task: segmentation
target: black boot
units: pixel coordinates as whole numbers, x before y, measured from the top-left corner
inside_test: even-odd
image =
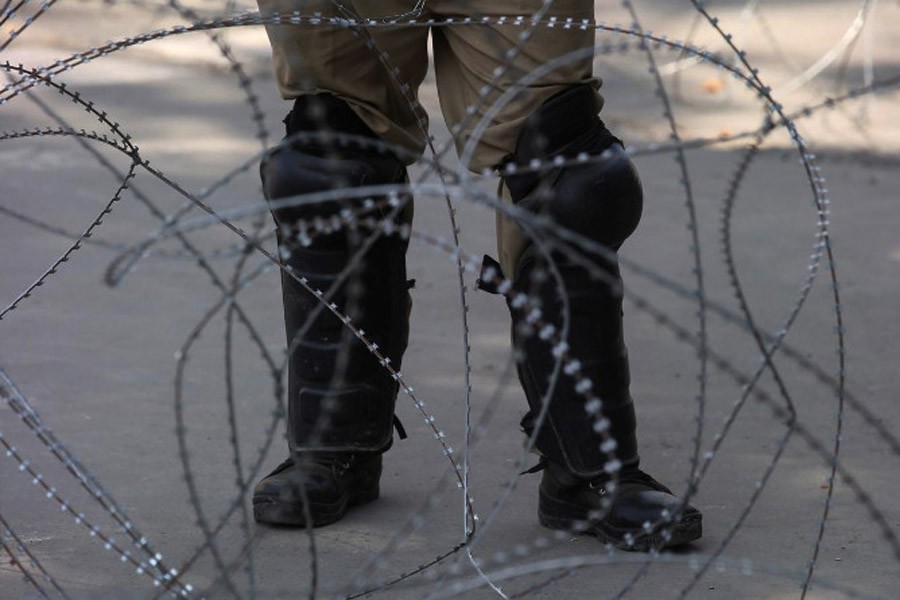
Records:
[[[364,253],[356,266],[349,266],[371,232],[349,228],[297,235],[296,225],[316,219],[326,222],[346,209],[360,213],[370,199],[355,199],[273,208],[286,273],[282,273],[284,316],[289,349],[288,376],[288,437],[291,457],[256,486],[253,497],[255,520],[275,524],[305,526],[304,498],[308,499],[312,527],[338,521],[349,507],[377,499],[382,453],[390,447],[398,383],[381,363],[385,360],[398,371],[408,338],[409,299],[405,263],[407,241],[395,236],[382,236]],[[317,192],[387,184],[404,184],[407,180],[405,166],[391,153],[352,144],[306,141],[272,151],[260,166],[266,198],[270,201]],[[328,95],[298,98],[286,121],[288,135],[315,130],[378,139],[344,102]],[[335,291],[330,301],[379,349],[381,361],[297,278],[324,294]],[[386,218],[390,209],[377,207],[382,198],[375,198],[375,204],[359,216]]]
[[[290,457],[255,486],[253,497],[254,515],[257,521],[279,525],[304,526],[308,523],[304,507],[308,501],[312,527],[318,527],[334,523],[342,518],[348,508],[373,501],[379,497],[379,480],[382,469],[382,454],[299,455],[299,464]]]
[[[545,459],[547,465],[541,486],[538,518],[548,527],[582,530],[620,548],[640,550],[685,543],[701,537],[701,515],[696,509],[682,504],[671,492],[639,469],[635,414],[629,390],[630,376],[622,325],[622,284],[615,253],[637,226],[642,208],[641,183],[619,140],[610,134],[598,117],[594,91],[586,86],[569,89],[548,101],[525,123],[512,161],[524,167],[536,160],[547,164],[555,158],[575,159],[586,155],[597,160],[556,167],[548,171],[505,176],[514,202],[610,250],[605,257],[581,253],[594,264],[592,270],[558,250],[542,256],[534,245],[525,251],[512,275],[514,287],[538,300],[542,322],[538,327],[532,322],[535,307],[510,305],[513,321],[513,343],[521,355],[519,374],[530,408],[522,423],[527,435],[534,436],[536,449]],[[538,330],[562,332],[567,315],[568,332],[554,353],[555,342]],[[559,353],[565,359],[553,389],[549,387]],[[539,430],[534,430],[548,393],[550,402]]]
[[[639,469],[631,467],[622,470],[614,484],[608,476],[590,480],[584,480],[574,476],[563,466],[550,462],[545,468],[540,486],[538,512],[540,523],[546,527],[591,535],[622,550],[647,551],[685,544],[700,538],[702,534],[702,516],[698,510],[690,506],[682,507],[681,502],[668,488]]]

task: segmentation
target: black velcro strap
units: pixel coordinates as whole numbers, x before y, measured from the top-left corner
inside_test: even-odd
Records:
[[[520,475],[533,474],[542,471],[547,468],[547,460],[545,457],[541,457],[538,463],[530,468],[526,470],[521,472]]]
[[[393,425],[398,435],[401,440],[408,438],[407,433],[399,417],[395,414],[393,417]]]
[[[500,294],[498,283],[503,281],[503,272],[500,263],[489,255],[484,255],[479,277],[476,281],[476,288],[492,294]]]

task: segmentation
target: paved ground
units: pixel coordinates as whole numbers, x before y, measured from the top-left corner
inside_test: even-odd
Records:
[[[838,478],[807,598],[894,597],[900,575],[899,444],[882,433],[898,431],[900,250],[897,201],[898,93],[895,87],[797,123],[817,154],[831,199],[830,228],[841,301],[837,308],[825,261],[776,361],[788,398],[766,373],[724,437],[694,500],[705,516],[703,541],[648,563],[643,555],[609,554],[593,540],[552,536],[535,518],[537,476],[515,477],[522,446],[517,424],[525,403],[510,377],[507,311],[498,298],[471,291],[475,276],[467,275],[473,422],[486,418],[486,433],[471,449],[470,489],[481,524],[471,552],[505,594],[557,598],[612,597],[795,598],[800,592],[822,520],[838,414],[843,422]],[[167,215],[181,207],[184,198],[142,169],[85,247],[0,323],[0,366],[55,436],[115,501],[135,529],[179,572],[203,540],[197,516],[215,525],[237,496],[225,377],[230,372],[242,468],[266,471],[283,459],[282,431],[269,435],[276,407],[268,367],[244,326],[234,325],[230,357],[225,355],[226,318],[219,311],[195,341],[192,333],[221,295],[176,239],[164,241],[114,288],[103,278],[123,249],[154,235],[160,224],[138,197],[148,198]],[[248,526],[254,542],[246,551],[241,509],[234,513],[217,537],[218,559],[205,552],[180,578],[210,596],[296,597],[308,595],[314,572],[321,597],[375,590],[376,598],[494,597],[462,550],[388,590],[380,586],[454,549],[463,537],[464,504],[433,433],[410,398],[400,397],[398,411],[411,435],[387,455],[380,501],[315,534]],[[647,196],[644,223],[623,250],[628,288],[627,323],[644,464],[651,472],[682,492],[690,474],[698,417],[697,291],[682,176],[672,154],[652,152],[668,133],[643,54],[636,50],[597,57],[606,81],[606,118],[635,148]],[[93,61],[58,77],[120,122],[155,169],[195,193],[246,161],[249,166],[208,199],[215,211],[261,205],[253,155],[260,150],[249,110],[231,72],[205,38],[195,35],[160,41]],[[154,583],[115,548],[146,561],[107,510],[99,507],[5,400],[0,406],[0,441],[16,449],[0,459],[0,515],[5,520],[0,555],[0,598],[39,597],[16,566],[20,560],[48,593],[54,587],[29,564],[26,549],[72,598],[153,597]],[[104,208],[121,180],[100,159],[122,172],[130,160],[100,144],[45,137],[0,141],[0,298],[6,307],[64,251],[72,240],[12,216],[9,210],[72,233],[82,232]],[[775,335],[792,313],[807,277],[817,224],[809,183],[787,136],[778,132],[751,164],[739,186],[729,230],[737,273],[760,330]],[[842,2],[783,2],[741,19],[742,2],[719,2],[712,7],[791,111],[865,83],[869,56],[876,80],[897,75],[897,7],[881,3],[842,72],[839,58],[796,92],[790,83],[838,44],[862,5]],[[714,309],[706,314],[712,361],[705,384],[701,461],[743,392],[732,373],[753,374],[761,360],[751,335],[729,316],[739,314],[723,250],[723,202],[747,152],[734,142],[687,151],[686,159],[696,214],[705,291]],[[410,274],[417,279],[412,338],[402,371],[460,458],[465,420],[463,332],[455,264],[446,254],[419,242],[410,252]],[[54,6],[2,53],[2,59],[34,67],[122,36],[145,32],[175,21],[148,5],[111,6],[87,3]],[[675,52],[659,54],[683,139],[736,135],[761,123],[760,103],[739,84],[704,66],[676,72]],[[263,32],[255,26],[226,35],[253,82],[270,132],[277,132],[285,105],[275,95]],[[237,295],[267,354],[282,359],[277,272],[269,268]],[[234,233],[214,225],[189,234],[219,277],[229,282],[236,264]],[[493,214],[468,200],[458,202],[463,249],[475,256],[493,251]],[[685,40],[694,12],[662,1],[638,3],[644,29]],[[0,131],[55,126],[54,117],[24,93],[0,107]],[[447,237],[450,226],[443,198],[418,198],[416,232]],[[55,92],[41,90],[32,97],[77,128],[99,125]],[[843,409],[832,384],[838,379],[837,311],[845,324],[847,392]],[[447,139],[430,79],[422,91],[438,143]],[[599,14],[612,22],[632,22],[617,3],[597,2]],[[791,436],[777,411],[790,400],[797,409],[797,427]],[[693,42],[724,53],[724,45],[701,27]],[[220,580],[216,563],[238,559],[227,583]],[[176,394],[176,351],[189,357]],[[98,528],[99,536],[74,520],[69,506]],[[252,255],[246,273],[266,264]],[[490,192],[493,182],[478,180],[472,186]],[[726,542],[719,562],[704,567]],[[178,417],[187,429],[179,446]],[[212,15],[219,4],[198,5]]]

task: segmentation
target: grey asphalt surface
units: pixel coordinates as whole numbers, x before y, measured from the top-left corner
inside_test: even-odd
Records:
[[[409,275],[416,279],[411,341],[402,369],[428,415],[401,394],[397,410],[410,435],[386,454],[380,499],[310,537],[303,531],[246,525],[253,541],[247,551],[240,509],[227,521],[215,541],[223,563],[239,560],[224,583],[214,557],[206,552],[180,578],[211,597],[306,598],[315,579],[320,598],[372,590],[372,598],[501,597],[477,576],[474,559],[509,598],[528,591],[537,598],[675,598],[687,588],[688,598],[798,599],[821,523],[838,418],[843,420],[838,477],[808,598],[897,597],[900,567],[896,536],[900,529],[900,455],[856,407],[889,433],[898,431],[900,273],[896,89],[868,101],[865,126],[851,120],[861,105],[808,121],[807,131],[830,191],[830,229],[841,301],[837,308],[826,263],[821,264],[811,291],[785,339],[788,348],[774,359],[788,396],[767,373],[758,384],[772,404],[751,395],[728,431],[692,501],[705,515],[702,541],[647,563],[645,555],[609,553],[593,539],[558,536],[538,525],[536,514],[537,475],[516,476],[523,443],[517,423],[526,405],[510,368],[507,310],[499,298],[473,291],[474,274],[466,274],[473,422],[486,419],[484,433],[471,448],[469,489],[481,522],[470,560],[464,549],[388,589],[382,585],[452,550],[464,537],[464,502],[425,417],[433,417],[460,458],[465,430],[464,342],[456,264],[444,251],[416,242],[409,252]],[[133,192],[126,192],[91,240],[0,324],[0,365],[55,435],[115,500],[137,530],[178,570],[204,540],[197,516],[216,524],[238,495],[226,397],[229,359],[242,469],[266,473],[284,458],[283,426],[270,433],[277,407],[269,368],[245,328],[235,324],[231,356],[225,356],[226,321],[220,311],[193,341],[192,333],[221,295],[176,240],[165,240],[114,288],[103,278],[125,248],[154,236],[160,224]],[[696,284],[682,177],[672,155],[646,151],[665,137],[665,123],[650,80],[633,75],[644,59],[634,51],[605,62],[606,120],[635,147],[646,195],[644,221],[622,250],[627,289],[626,322],[644,468],[681,493],[687,488],[697,432],[700,359],[688,338],[698,331]],[[818,219],[798,153],[780,133],[753,161],[735,197],[729,247],[723,246],[723,202],[746,151],[738,142],[687,152],[706,296],[716,310],[706,314],[710,352],[733,370],[752,375],[762,359],[751,335],[726,315],[740,315],[724,258],[730,253],[760,332],[780,332],[804,289]],[[198,35],[103,58],[60,77],[121,123],[156,169],[195,193],[245,161],[249,165],[208,199],[214,211],[263,206],[253,157],[261,148],[246,104],[229,71]],[[0,456],[0,515],[55,581],[73,598],[143,598],[155,595],[154,582],[76,521],[9,455]],[[69,232],[83,232],[113,195],[121,180],[74,140],[48,137],[0,141],[1,205]],[[1,56],[36,67],[125,31],[148,31],[163,22],[138,6],[111,8],[93,31],[97,6],[59,6]],[[5,402],[0,403],[0,433],[61,498],[137,557],[126,536]],[[2,213],[0,219],[0,307],[16,299],[73,241]],[[685,72],[683,84],[690,93],[674,105],[686,138],[737,132],[759,125],[761,113],[735,87],[719,92],[706,73]],[[273,361],[283,359],[278,271],[269,267],[236,296]],[[276,96],[259,28],[230,33],[253,82],[274,144],[287,105]],[[706,378],[699,455],[704,461],[743,387],[713,361]],[[494,252],[494,213],[466,199],[457,202],[463,249],[474,256]],[[219,277],[229,282],[236,264],[235,235],[220,225],[188,233]],[[15,564],[29,559],[10,531],[0,529],[8,553],[0,549],[0,598],[40,597]],[[53,117],[24,95],[0,106],[0,131],[53,126]],[[443,197],[419,197],[416,206],[416,232],[447,237],[451,229]],[[170,215],[185,199],[144,170],[130,184]],[[35,96],[75,127],[97,128],[81,110],[47,89]],[[831,383],[838,378],[836,312],[845,324],[848,405],[842,408]],[[421,91],[438,145],[448,139],[430,79]],[[689,19],[648,1],[648,21],[681,33]],[[838,8],[815,14],[825,32],[842,32],[854,12]],[[878,29],[875,55],[885,76],[898,39]],[[119,170],[128,168],[128,158],[99,144],[90,146]],[[784,418],[771,409],[794,405],[799,429],[790,436]],[[775,57],[758,54],[774,80],[788,80]],[[178,396],[176,354],[187,351],[188,359]],[[819,97],[814,89],[787,106],[794,109]],[[487,177],[471,184],[489,193],[496,183]],[[247,273],[265,265],[261,255],[247,260]],[[703,568],[727,541],[720,561]],[[175,433],[183,418],[185,448]],[[251,230],[253,217],[238,222]]]

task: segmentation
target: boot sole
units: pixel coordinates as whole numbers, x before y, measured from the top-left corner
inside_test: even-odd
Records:
[[[604,521],[589,521],[581,508],[554,500],[541,493],[538,514],[540,524],[548,529],[569,531],[581,535],[589,535],[595,537],[604,544],[610,544],[619,550],[641,552],[647,552],[653,549],[659,550],[683,545],[700,539],[702,535],[702,514],[698,513],[681,516],[677,522],[662,527],[658,527],[649,532],[642,529],[625,529],[616,527]]]
[[[268,498],[253,498],[253,510],[254,518],[257,522],[274,525],[297,527],[307,527],[307,522],[303,502],[286,502]],[[379,485],[371,489],[359,491],[341,498],[337,502],[329,503],[310,503],[309,507],[312,518],[312,527],[320,527],[332,524],[342,519],[349,508],[369,503],[377,499],[380,493]]]

